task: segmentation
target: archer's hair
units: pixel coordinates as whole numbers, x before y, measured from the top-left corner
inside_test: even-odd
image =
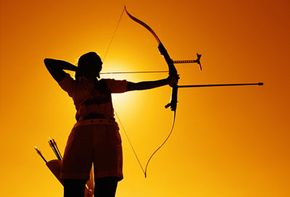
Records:
[[[98,70],[96,71],[100,72],[102,68],[102,61],[98,54],[94,52],[89,52],[85,54],[81,55],[78,61],[78,71],[76,73],[76,78],[77,78],[87,72],[89,72],[93,70]]]

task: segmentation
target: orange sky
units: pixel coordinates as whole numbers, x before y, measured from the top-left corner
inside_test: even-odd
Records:
[[[0,53],[0,128],[1,135],[0,152],[1,196],[62,196],[62,187],[52,175],[32,148],[37,144],[47,159],[53,159],[54,156],[47,143],[49,136],[55,138],[62,153],[71,127],[74,123],[74,106],[67,94],[62,91],[48,73],[43,64],[43,58],[50,57],[66,60],[75,63],[80,55],[88,51],[96,51],[104,58],[107,47],[108,51],[104,63],[104,71],[163,70],[168,69],[157,49],[156,42],[151,34],[133,22],[124,14],[111,45],[109,45],[124,5],[136,16],[149,24],[159,36],[174,59],[185,59],[192,58],[196,52],[202,53],[203,72],[195,65],[176,65],[181,77],[180,84],[253,82],[264,81],[265,87],[240,87],[189,89],[180,89],[175,129],[167,144],[153,159],[148,170],[148,178],[144,179],[122,130],[124,157],[124,179],[118,186],[117,197],[143,197],[147,196],[186,197],[196,196],[201,197],[265,197],[290,196],[290,150],[289,146],[290,134],[289,80],[290,22],[290,2],[285,0],[232,1],[228,0],[214,1],[189,0],[173,1],[157,0],[153,1],[89,0],[59,1],[45,0],[41,1],[31,0],[22,1],[10,0],[1,0]],[[144,166],[152,152],[168,134],[172,119],[172,112],[163,108],[171,95],[169,86],[142,92],[133,92],[114,96],[115,108]],[[164,78],[166,74],[136,75],[103,76],[137,81]]]

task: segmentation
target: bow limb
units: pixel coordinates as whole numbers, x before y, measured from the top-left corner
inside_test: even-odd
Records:
[[[150,162],[153,157],[162,147],[167,141],[171,135],[174,128],[176,114],[177,102],[178,82],[178,74],[173,61],[159,38],[152,28],[144,22],[130,14],[126,8],[126,7],[124,8],[126,13],[131,19],[145,28],[153,35],[156,40],[158,44],[158,48],[161,54],[164,58],[168,66],[169,71],[169,75],[172,77],[176,77],[177,79],[176,83],[172,85],[172,90],[171,101],[165,106],[166,108],[170,107],[173,112],[174,110],[174,116],[172,126],[168,136],[166,138],[163,142],[151,155],[148,160],[146,164],[144,174],[146,178],[147,174],[147,168]]]
[[[126,13],[131,19],[147,29],[154,37],[158,43],[162,43],[161,42],[158,36],[157,35],[150,26],[145,23],[137,18],[130,14],[127,9],[125,5],[125,9],[124,7]]]
[[[170,76],[178,76],[178,74],[173,61],[167,51],[163,44],[157,35],[151,27],[144,22],[134,16],[128,12],[127,8],[126,7],[124,8],[126,13],[131,19],[145,28],[153,35],[156,40],[158,44],[158,48],[161,54],[164,58],[168,66]],[[172,112],[173,111],[176,111],[177,103],[177,95],[178,83],[178,79],[177,81],[172,87],[172,94],[170,103],[169,103],[165,106],[166,108],[171,107]]]

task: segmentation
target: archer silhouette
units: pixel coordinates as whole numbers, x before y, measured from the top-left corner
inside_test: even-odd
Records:
[[[62,164],[61,177],[63,181],[64,189],[64,197],[80,197],[84,196],[85,184],[89,177],[91,168],[93,164],[95,182],[94,197],[114,197],[117,187],[118,182],[123,179],[122,166],[123,165],[121,140],[118,126],[114,118],[114,112],[111,95],[113,93],[123,93],[127,91],[151,89],[166,85],[173,85],[178,80],[178,76],[169,76],[168,78],[152,81],[146,81],[135,83],[124,80],[106,79],[100,79],[100,72],[102,68],[102,62],[100,57],[94,52],[90,52],[83,55],[79,58],[77,66],[62,60],[58,60],[45,57],[44,62],[49,72],[58,83],[63,90],[72,98],[76,109],[76,122],[72,129],[67,141]],[[75,80],[68,74],[65,70],[75,71]]]

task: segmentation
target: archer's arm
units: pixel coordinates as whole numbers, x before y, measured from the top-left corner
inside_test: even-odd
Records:
[[[65,77],[65,74],[64,70],[78,71],[77,70],[78,68],[72,64],[62,60],[58,60],[49,58],[45,58],[44,61],[44,63],[49,72],[56,81],[59,82]]]
[[[160,87],[166,85],[173,85],[175,83],[176,79],[176,77],[173,77],[169,76],[168,78],[159,80],[151,81],[145,81],[136,83],[130,82],[127,83],[127,91],[140,90],[145,90]]]

